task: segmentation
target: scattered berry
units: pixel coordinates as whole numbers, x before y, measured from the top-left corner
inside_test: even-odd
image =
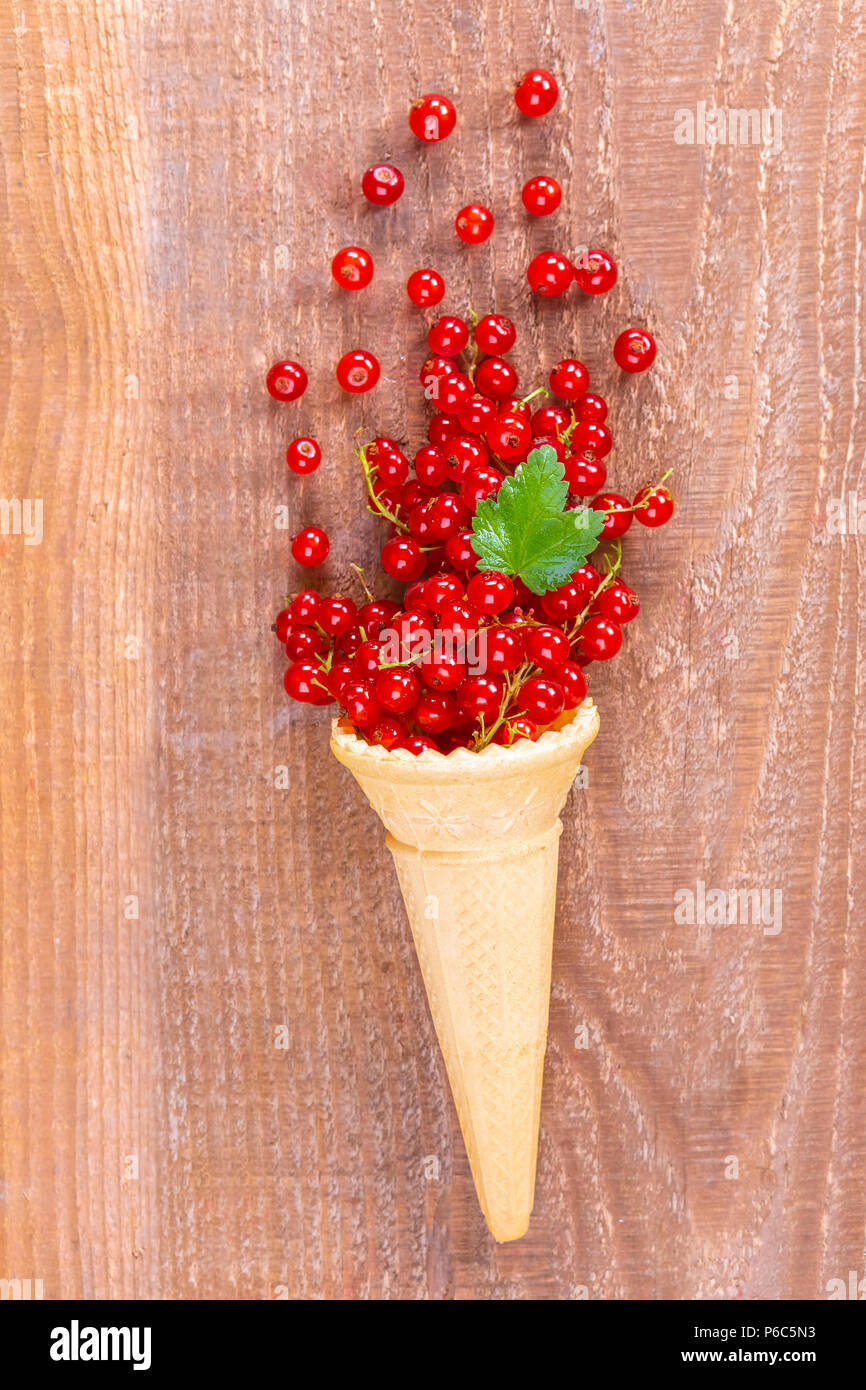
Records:
[[[373,277],[374,267],[372,258],[366,250],[355,246],[349,246],[338,251],[332,260],[331,267],[332,273],[338,284],[350,290],[360,290],[370,283]]]
[[[308,380],[306,372],[297,362],[286,360],[275,363],[269,370],[266,380],[267,390],[273,398],[281,402],[288,402],[299,398],[307,388]]]
[[[321,449],[316,441],[308,437],[300,437],[290,442],[287,448],[287,464],[292,471],[299,475],[308,474],[316,470],[321,462]]]
[[[447,137],[453,130],[456,123],[456,112],[451,100],[439,94],[428,94],[414,103],[409,112],[409,125],[416,137],[427,143],[437,142]]]
[[[472,204],[466,206],[459,211],[455,220],[455,227],[458,237],[467,244],[479,244],[487,240],[493,231],[494,223],[493,213],[485,206]]]
[[[295,560],[300,564],[306,567],[312,567],[321,564],[327,557],[330,547],[329,538],[323,528],[312,526],[303,529],[292,538],[291,545],[291,552]]]
[[[610,290],[617,281],[618,269],[616,263],[606,250],[594,249],[583,253],[576,262],[574,268],[574,279],[579,288],[584,292],[590,294],[601,294]]]
[[[594,393],[587,392],[582,398],[574,403],[573,408],[576,418],[583,421],[592,421],[596,423],[602,423],[606,420],[608,412],[607,404],[603,397]]]
[[[625,371],[631,373],[642,372],[651,366],[656,357],[656,345],[652,336],[643,329],[626,329],[616,340],[613,350],[614,357],[618,365]]]
[[[548,71],[533,68],[525,73],[515,92],[515,101],[520,111],[524,116],[537,117],[548,113],[556,103],[558,96],[558,86],[556,80]]]
[[[555,179],[542,175],[530,179],[523,187],[521,196],[524,206],[529,213],[535,216],[546,216],[552,214],[561,204],[562,190],[560,185]]]
[[[574,271],[571,263],[567,258],[556,252],[547,252],[534,256],[527,270],[527,278],[532,289],[541,296],[556,296],[567,290],[574,277]]]
[[[445,283],[442,277],[435,270],[427,268],[414,271],[407,281],[407,294],[414,305],[421,307],[430,307],[439,303],[445,294]]]
[[[390,205],[397,201],[404,191],[404,178],[399,169],[388,163],[369,167],[362,177],[362,190],[368,201],[380,206]]]
[[[351,393],[365,392],[375,386],[380,374],[380,368],[377,358],[365,350],[357,349],[345,354],[337,364],[336,373],[338,382],[343,389]]]

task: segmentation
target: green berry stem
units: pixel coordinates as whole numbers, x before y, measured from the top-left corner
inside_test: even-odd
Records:
[[[373,488],[373,482],[375,471],[375,466],[371,465],[367,457],[367,446],[361,445],[353,451],[361,463],[364,472],[366,485],[369,496],[368,510],[394,524],[398,530],[407,533],[409,529],[408,525],[386,507],[376,495]]]

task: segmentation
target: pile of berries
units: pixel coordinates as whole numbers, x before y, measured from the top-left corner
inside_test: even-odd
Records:
[[[634,520],[656,528],[672,516],[673,501],[663,478],[640,489],[632,499],[607,489],[607,458],[613,446],[606,400],[590,388],[589,371],[576,357],[563,358],[548,373],[549,390],[559,403],[540,403],[547,387],[520,396],[517,371],[507,357],[516,340],[516,326],[504,315],[445,314],[430,325],[420,383],[432,410],[425,442],[410,459],[401,443],[382,435],[356,449],[366,483],[369,508],[388,526],[380,561],[387,577],[405,587],[400,601],[374,597],[359,570],[367,601],[304,589],[278,614],[274,629],[289,658],[284,687],[294,700],[338,707],[347,721],[369,742],[416,753],[534,739],[587,696],[586,667],[617,655],[624,626],[640,611],[637,595],[621,578],[621,539]],[[599,553],[555,587],[533,593],[519,576],[481,567],[471,528],[479,502],[496,497],[503,483],[543,446],[553,451],[568,489],[567,507],[601,512]],[[605,249],[584,251],[576,263],[554,251],[534,257],[526,271],[531,287],[541,295],[559,295],[573,283],[590,296],[607,292],[617,280],[617,264]],[[410,108],[410,127],[419,139],[431,143],[448,137],[457,122],[454,107],[446,97],[430,94]],[[539,117],[554,107],[559,91],[552,75],[535,69],[520,82],[514,97],[523,116]],[[614,342],[614,359],[627,373],[641,372],[652,364],[657,349],[649,332],[630,327]],[[336,378],[349,393],[369,390],[379,378],[379,365],[373,354],[359,348],[339,360]],[[374,276],[372,257],[360,247],[346,247],[333,258],[332,275],[348,290],[361,290]],[[404,176],[390,164],[368,168],[361,184],[368,201],[386,207],[403,192]],[[296,400],[306,388],[307,376],[300,364],[283,360],[268,372],[267,388],[277,400]],[[554,178],[537,175],[523,189],[523,204],[532,215],[547,216],[558,208],[563,192]],[[456,234],[469,245],[484,241],[493,232],[493,213],[471,203],[456,213]],[[329,553],[328,535],[312,525],[292,537],[292,556],[302,566],[319,566]],[[406,286],[412,302],[427,309],[445,296],[444,280],[434,269],[414,270]],[[297,474],[313,473],[322,459],[316,440],[301,436],[288,444],[288,465]]]

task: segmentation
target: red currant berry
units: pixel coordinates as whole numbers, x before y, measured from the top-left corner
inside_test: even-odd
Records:
[[[447,492],[435,498],[429,509],[429,524],[431,535],[434,540],[445,544],[447,561],[451,563],[448,551],[448,543],[464,530],[472,514],[460,497],[453,493]],[[476,562],[473,557],[472,565]]]
[[[608,588],[602,591],[597,600],[600,615],[612,622],[624,624],[634,619],[639,612],[640,604],[637,596],[633,590],[621,581],[617,581]]]
[[[492,426],[488,429],[487,438],[490,449],[503,460],[512,460],[518,458],[530,445],[532,432],[529,422],[520,415],[500,415]]]
[[[477,367],[475,373],[475,388],[490,399],[499,402],[510,396],[516,388],[518,381],[518,373],[511,363],[498,356],[492,356],[483,360]]]
[[[473,466],[487,466],[489,459],[489,454],[486,444],[477,437],[461,435],[451,440],[446,444],[445,449],[450,479],[455,482],[461,481]]]
[[[377,476],[387,487],[396,487],[406,481],[408,474],[408,461],[401,451],[396,450],[390,451],[379,451],[374,456],[374,464]],[[368,458],[372,453],[372,449],[368,454]]]
[[[466,678],[457,689],[457,702],[461,713],[468,717],[477,718],[483,716],[488,722],[498,715],[503,695],[503,681],[499,676],[475,675]]]
[[[651,366],[656,356],[656,345],[652,336],[643,329],[626,329],[616,340],[613,350],[614,357],[618,365],[628,373],[642,372]]]
[[[562,712],[564,707],[564,692],[562,686],[555,680],[545,677],[532,677],[524,683],[517,693],[516,701],[522,711],[541,726],[554,722]]]
[[[581,653],[593,660],[607,660],[616,655],[622,645],[622,634],[620,625],[602,617],[589,617],[580,630],[577,641]]]
[[[381,643],[373,638],[362,642],[353,655],[353,662],[359,679],[373,679],[379,674],[381,654]]]
[[[381,557],[382,567],[391,578],[406,583],[420,577],[425,567],[425,559],[420,547],[414,539],[402,536],[395,536],[388,540],[382,548]]]
[[[617,494],[611,492],[598,494],[589,505],[595,510],[607,513],[599,539],[605,541],[621,537],[630,527],[634,513],[630,509],[629,499]]]
[[[377,359],[369,352],[358,349],[346,353],[337,364],[336,373],[339,385],[348,392],[355,393],[365,392],[375,386],[380,374],[380,367]]]
[[[425,268],[417,270],[410,275],[407,284],[407,294],[414,305],[421,307],[430,307],[439,303],[445,294],[445,281],[434,269]]]
[[[582,669],[576,662],[568,660],[549,672],[551,679],[555,680],[562,687],[564,695],[564,709],[572,709],[580,705],[586,696],[587,688],[586,678]]]
[[[462,581],[456,574],[440,573],[424,581],[423,602],[428,609],[435,614],[439,614],[448,603],[464,598],[464,586]]]
[[[336,650],[339,655],[352,658],[364,642],[364,634],[361,630],[359,625],[354,624],[340,634],[336,641]]]
[[[453,374],[456,366],[450,358],[439,355],[430,355],[423,364],[418,378],[425,389],[425,393],[428,397],[435,396],[435,389],[440,381],[446,376]]]
[[[291,613],[289,608],[285,608],[277,614],[273,628],[278,640],[283,644],[294,627],[291,618]]]
[[[509,746],[521,739],[527,739],[534,742],[539,738],[540,734],[538,727],[532,719],[525,715],[517,715],[507,719],[494,736],[494,742]]]
[[[613,444],[612,436],[606,425],[592,421],[578,421],[571,436],[570,447],[575,454],[594,461],[601,460],[609,454]]]
[[[525,73],[515,92],[515,101],[521,113],[528,117],[537,117],[548,113],[556,103],[558,96],[558,85],[552,74],[542,69],[532,69]]]
[[[313,628],[305,627],[297,627],[286,638],[286,651],[290,661],[295,662],[306,658],[310,659],[325,649],[328,645],[327,639],[319,632]]]
[[[428,94],[413,103],[409,112],[409,122],[412,132],[421,140],[427,143],[437,142],[445,138],[453,131],[456,121],[456,112],[451,100],[439,94]]]
[[[363,606],[357,613],[357,621],[359,625],[370,639],[375,639],[383,629],[388,626],[399,611],[399,604],[389,600],[372,600]]]
[[[456,415],[451,415],[444,413],[437,413],[432,416],[428,422],[427,432],[429,442],[434,445],[444,445],[451,439],[463,433]]]
[[[469,338],[469,328],[463,320],[454,315],[442,315],[429,329],[427,339],[430,351],[439,356],[449,358],[459,353],[467,345]]]
[[[543,437],[532,439],[532,449],[544,447],[545,446],[553,448],[557,458],[560,462],[564,462],[566,457],[566,450],[565,446],[559,438],[551,436]]]
[[[333,698],[328,690],[324,688],[324,679],[318,662],[311,660],[301,660],[289,666],[284,675],[284,688],[290,697],[303,703],[324,704],[330,703]]]
[[[291,441],[287,448],[287,463],[289,468],[297,474],[303,475],[315,471],[319,466],[321,459],[321,449],[317,442],[311,438],[303,437]]]
[[[565,400],[573,401],[584,394],[587,390],[589,385],[589,374],[585,365],[576,359],[562,359],[552,370],[549,377],[549,384],[554,394]]]
[[[532,289],[541,296],[556,296],[567,290],[572,281],[574,273],[571,261],[557,252],[547,252],[535,256],[530,263],[527,272],[527,278]]]
[[[446,541],[446,555],[449,563],[457,570],[466,572],[472,569],[477,565],[478,557],[472,546],[471,540],[473,533],[469,530],[459,530]]]
[[[636,507],[635,514],[639,522],[648,527],[654,528],[662,525],[669,521],[674,512],[674,504],[672,496],[666,487],[649,485],[640,490],[633,501]]]
[[[572,455],[565,459],[565,476],[569,491],[573,495],[579,497],[593,496],[603,488],[607,477],[606,467],[602,462],[588,459],[577,455]]]
[[[289,609],[291,621],[299,625],[313,625],[317,620],[324,600],[315,590],[303,590],[294,598]]]
[[[437,487],[446,480],[447,472],[447,463],[444,451],[440,446],[428,445],[418,450],[415,456],[414,465],[417,478],[426,486]]]
[[[487,240],[493,231],[494,219],[493,213],[487,208],[481,205],[467,205],[458,212],[455,221],[455,227],[458,237],[467,244],[479,244]]]
[[[413,508],[409,513],[408,524],[411,535],[423,546],[432,544],[434,539],[431,527],[429,509],[431,504],[429,498]]]
[[[399,659],[404,662],[411,661],[423,654],[428,648],[434,632],[433,616],[426,610],[420,607],[406,609],[395,617],[388,633],[394,635],[399,647]]]
[[[473,636],[477,629],[479,617],[477,610],[467,600],[455,600],[445,605],[440,615],[440,631],[445,631],[461,635],[465,641]]]
[[[331,267],[334,278],[341,286],[350,290],[360,290],[370,283],[373,277],[374,267],[372,258],[366,250],[355,246],[349,246],[338,251],[332,261]]]
[[[414,670],[402,668],[380,671],[376,681],[375,693],[378,703],[393,713],[405,713],[415,705],[420,689],[420,682]]]
[[[610,290],[616,282],[618,274],[617,264],[604,249],[594,249],[582,253],[574,265],[574,281],[583,292],[590,294],[601,294]]]
[[[416,506],[428,502],[436,490],[427,487],[416,478],[408,481],[402,487],[402,506],[404,511],[409,511]]]
[[[340,696],[341,705],[353,725],[362,728],[375,724],[382,713],[373,682],[368,680],[348,681],[343,687]]]
[[[362,177],[362,192],[370,202],[380,206],[390,205],[397,201],[404,191],[404,178],[399,169],[389,164],[380,164],[368,168]]]
[[[400,745],[407,736],[406,728],[399,720],[392,716],[382,716],[367,732],[367,739],[370,744],[383,746],[386,750],[391,750]]]
[[[485,673],[495,675],[516,670],[523,660],[525,645],[524,635],[517,630],[499,626],[491,626],[480,630],[473,641],[476,651],[477,664]]]
[[[306,372],[297,362],[285,360],[275,363],[269,370],[266,380],[267,390],[273,398],[281,402],[293,401],[301,396],[307,387],[308,379]]]
[[[402,509],[402,490],[399,484],[390,485],[378,478],[374,478],[372,482],[373,493],[384,512],[396,517]]]
[[[561,203],[562,190],[560,185],[555,179],[542,175],[530,179],[523,187],[521,196],[524,206],[529,213],[535,216],[546,216],[554,213]]]
[[[530,422],[531,422],[532,414],[531,406],[525,401],[512,396],[499,402],[499,411],[500,415],[518,415]]]
[[[473,385],[469,377],[462,373],[455,373],[442,378],[438,383],[438,390],[434,398],[434,403],[441,409],[449,413],[457,412],[461,404],[472,396],[474,392]]]
[[[587,598],[595,593],[602,581],[602,577],[599,571],[591,564],[587,562],[576,570],[571,577],[572,582],[581,586],[587,593]]]
[[[455,698],[452,694],[428,688],[420,693],[414,711],[414,717],[419,727],[427,734],[438,734],[444,732],[454,724],[459,716]]]
[[[328,636],[335,637],[341,635],[356,621],[357,613],[357,607],[352,599],[341,595],[334,595],[323,601],[317,617],[318,624]]]
[[[469,582],[466,595],[470,603],[483,615],[492,616],[500,613],[512,603],[514,595],[514,587],[510,578],[505,574],[494,571],[485,571],[474,576]]]
[[[573,408],[576,418],[581,421],[590,421],[603,424],[607,417],[608,411],[607,404],[603,397],[594,393],[587,392],[582,398],[574,403]]]
[[[312,526],[303,529],[292,538],[291,545],[291,552],[295,560],[300,564],[306,567],[312,567],[321,564],[326,558],[329,552],[330,545],[327,533],[321,527]]]
[[[400,743],[396,745],[396,749],[407,751],[415,756],[419,756],[426,751],[439,752],[441,751],[433,738],[427,735],[413,735],[406,738]]]
[[[531,629],[527,637],[526,652],[528,659],[535,665],[544,671],[548,671],[568,660],[570,653],[570,642],[560,628],[539,626]]]
[[[546,616],[556,622],[560,622],[581,612],[589,600],[589,595],[582,585],[571,579],[556,589],[546,592],[541,599],[541,607]]]
[[[491,399],[483,395],[476,394],[463,402],[458,409],[458,419],[462,428],[472,434],[482,434],[497,417],[498,411],[496,403]]]
[[[474,339],[481,351],[493,355],[498,355],[508,351],[513,347],[516,339],[516,329],[512,321],[503,315],[489,314],[479,319],[474,329]]]
[[[533,413],[531,419],[532,433],[533,439],[552,435],[557,437],[571,425],[571,415],[569,410],[560,405],[552,404],[542,406]]]
[[[434,648],[420,661],[419,670],[424,686],[437,690],[449,691],[456,689],[466,677],[466,665],[463,659],[463,643],[453,638],[450,643],[442,642],[442,649]]]
[[[470,512],[474,512],[479,501],[496,494],[504,480],[504,475],[497,469],[487,466],[471,468],[460,484],[460,497]]]
[[[328,690],[335,699],[339,700],[346,684],[359,678],[358,668],[354,658],[334,661],[328,672],[323,674],[322,678]]]

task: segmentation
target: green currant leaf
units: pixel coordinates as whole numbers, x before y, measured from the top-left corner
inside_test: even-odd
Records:
[[[473,521],[473,547],[479,557],[479,568],[519,576],[531,591],[539,595],[564,583],[596,547],[605,518],[602,512],[585,507],[569,511],[564,510],[568,494],[563,465],[552,447],[546,444],[532,451],[513,476],[503,481],[497,496],[479,501]]]

